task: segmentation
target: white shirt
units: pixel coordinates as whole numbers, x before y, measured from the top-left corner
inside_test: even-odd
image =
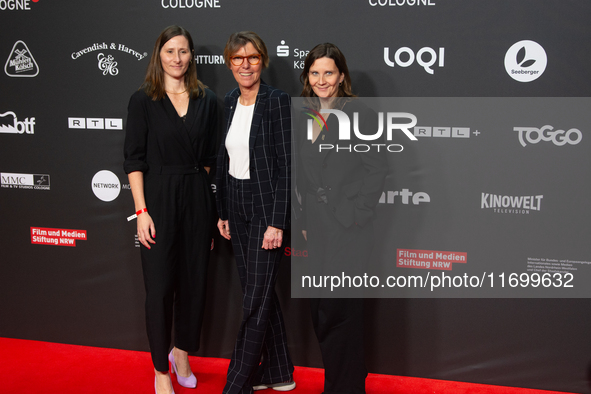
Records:
[[[249,142],[250,132],[255,105],[245,106],[237,102],[236,108],[231,122],[232,122],[225,141],[225,145],[229,156],[229,174],[235,178],[240,179],[250,179],[249,150]]]

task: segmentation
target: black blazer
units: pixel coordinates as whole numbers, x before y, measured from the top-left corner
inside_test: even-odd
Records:
[[[325,128],[314,145],[317,150],[320,143],[334,146],[334,149],[324,149],[318,154],[322,163],[320,171],[321,185],[310,185],[310,180],[305,177],[303,167],[311,164],[303,161],[298,156],[298,174],[297,187],[302,199],[302,209],[304,208],[306,199],[312,196],[308,193],[311,189],[322,188],[320,194],[325,196],[328,209],[341,225],[347,228],[353,225],[363,226],[373,218],[375,209],[382,192],[388,170],[387,161],[387,155],[383,146],[380,151],[372,149],[368,152],[355,152],[353,146],[359,144],[369,144],[384,143],[383,138],[376,141],[363,141],[356,137],[352,131],[351,141],[338,141],[339,124],[334,114],[327,118],[328,133]],[[364,130],[377,130],[377,116],[374,111],[358,101],[354,99],[341,109],[347,113],[352,122],[354,112],[359,112],[364,121],[360,128]],[[307,138],[305,125],[299,121],[301,130],[298,130],[298,146],[311,143]],[[302,219],[303,230],[308,224],[313,226],[314,218],[305,218],[307,213],[303,212]],[[339,145],[339,151],[335,148]]]
[[[256,100],[250,132],[249,148],[250,174],[250,184],[256,211],[267,226],[271,226],[285,230],[289,224],[290,215],[291,149],[291,100],[288,94],[265,84],[261,82]],[[227,196],[230,176],[228,172],[229,164],[229,158],[225,145],[225,140],[233,118],[235,107],[240,95],[240,91],[238,87],[225,96],[225,109],[224,114],[225,128],[217,162],[216,200],[219,218],[223,220],[228,220]]]

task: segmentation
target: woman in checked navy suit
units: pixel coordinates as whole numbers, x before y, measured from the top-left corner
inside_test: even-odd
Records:
[[[262,82],[259,75],[268,64],[268,54],[264,42],[254,32],[239,32],[231,35],[224,50],[224,58],[238,84],[237,88],[228,93],[225,98],[225,132],[218,156],[216,199],[219,217],[218,226],[221,234],[232,242],[243,293],[243,317],[228,372],[224,394],[250,394],[254,391],[271,387],[284,392],[294,389],[293,374],[294,368],[288,353],[284,323],[278,299],[274,289],[281,252],[283,232],[288,226],[290,211],[290,172],[291,120],[290,97],[285,93]]]
[[[197,381],[190,367],[187,352],[198,351],[204,309],[206,278],[214,216],[214,205],[208,173],[215,160],[218,107],[216,96],[197,79],[192,38],[186,30],[178,26],[169,26],[157,38],[143,86],[130,98],[124,150],[125,156],[124,169],[128,174],[136,210],[138,239],[141,244],[141,257],[146,293],[146,325],[155,372],[155,394],[174,393],[169,373],[169,362],[180,386],[195,388]],[[174,347],[169,353],[172,325],[175,331]]]

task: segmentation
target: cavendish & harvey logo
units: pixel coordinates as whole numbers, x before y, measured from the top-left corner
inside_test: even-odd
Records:
[[[88,53],[100,51],[96,56],[98,69],[106,76],[114,76],[118,75],[119,71],[117,67],[118,63],[113,55],[105,52],[106,51],[116,51],[126,53],[140,61],[148,56],[147,52],[141,53],[122,44],[112,43],[108,45],[105,42],[101,43],[97,43],[78,51],[71,53],[71,59],[76,60]]]

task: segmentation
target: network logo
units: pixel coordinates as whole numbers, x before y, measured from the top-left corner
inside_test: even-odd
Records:
[[[539,78],[545,71],[547,64],[547,56],[543,47],[539,44],[533,41],[528,40],[524,40],[516,43],[510,47],[505,56],[504,62],[506,70],[510,77],[519,82],[530,82]]]

